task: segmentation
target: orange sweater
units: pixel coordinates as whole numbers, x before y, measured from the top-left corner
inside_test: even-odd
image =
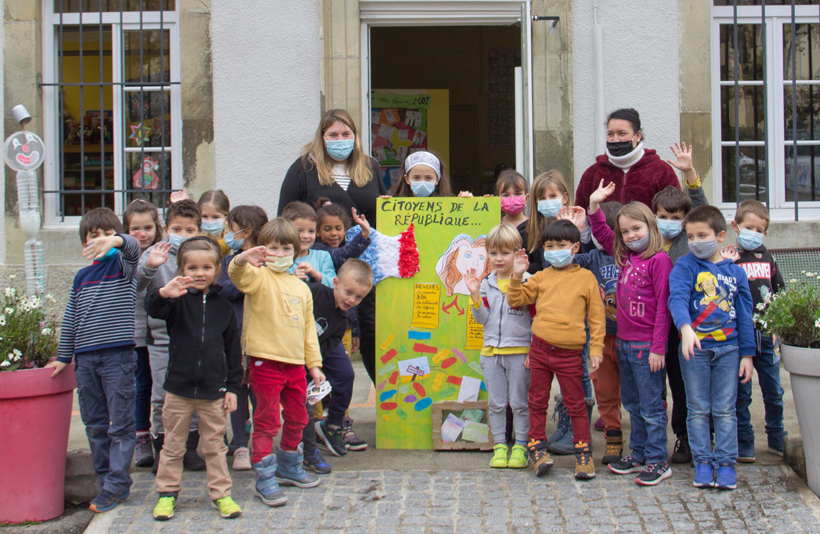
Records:
[[[592,357],[602,358],[603,344],[605,333],[605,312],[600,295],[597,281],[591,272],[575,264],[563,269],[547,268],[530,277],[523,285],[521,279],[512,278],[507,290],[507,301],[512,306],[524,306],[535,303],[536,313],[532,326],[533,334],[544,340],[561,348],[577,350],[583,349],[586,341],[585,322],[586,318],[590,328],[590,353]]]

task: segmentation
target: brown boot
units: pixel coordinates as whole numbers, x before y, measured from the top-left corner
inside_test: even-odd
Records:
[[[545,442],[541,440],[530,440],[527,447],[528,449],[530,460],[538,477],[544,475],[552,467],[553,462],[547,450],[547,447]]]
[[[623,450],[623,441],[622,432],[619,430],[610,430],[606,432],[606,448],[605,453],[602,459],[602,464],[607,465],[612,462],[620,460],[622,458]]]
[[[580,441],[575,444],[576,467],[575,468],[575,478],[581,480],[587,480],[595,477],[595,470],[591,453],[590,445],[588,442]]]

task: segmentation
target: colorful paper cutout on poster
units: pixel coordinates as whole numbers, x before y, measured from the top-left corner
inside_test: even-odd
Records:
[[[467,329],[467,333],[465,349],[470,350],[480,350],[483,346],[483,325],[477,322],[473,316],[472,312],[468,312],[466,321]]]
[[[422,380],[430,375],[430,365],[427,357],[419,357],[401,361],[398,362],[399,373],[402,379],[402,382],[413,382],[417,380]]]
[[[477,401],[481,385],[481,380],[468,376],[463,376],[457,400],[460,402]]]
[[[429,340],[431,337],[431,332],[426,332],[410,330],[408,333],[408,339],[413,340]]]
[[[479,442],[487,441],[489,433],[489,426],[485,424],[473,422],[467,422],[462,431],[464,441]]]
[[[466,273],[471,269],[475,269],[482,279],[491,271],[489,256],[486,250],[485,240],[486,236],[482,235],[474,239],[470,235],[460,234],[454,237],[446,251],[440,257],[436,266],[436,270],[449,298],[452,294],[469,295],[465,280]]]
[[[461,433],[465,425],[465,422],[451,413],[447,417],[445,421],[441,426],[441,436],[443,441],[448,442],[455,442]]]
[[[417,328],[437,329],[439,325],[439,310],[440,288],[439,284],[415,284],[413,298],[413,314],[412,327]]]

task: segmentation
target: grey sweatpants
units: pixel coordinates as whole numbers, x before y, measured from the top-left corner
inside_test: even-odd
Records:
[[[166,393],[163,387],[164,385],[169,359],[169,345],[150,345],[149,343],[148,348],[152,382],[152,392],[151,397],[152,413],[151,417],[152,421],[152,429],[154,434],[164,433],[164,429],[162,417],[162,412]],[[198,415],[194,413],[192,419],[190,431],[196,431],[198,428]]]
[[[504,443],[506,431],[506,407],[509,402],[513,413],[514,430],[516,441],[527,442],[529,429],[528,391],[530,379],[530,372],[524,366],[526,354],[514,355],[480,356],[480,363],[484,376],[484,381],[488,392],[489,422],[495,443]]]

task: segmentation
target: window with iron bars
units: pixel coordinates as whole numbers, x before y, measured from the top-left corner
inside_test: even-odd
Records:
[[[820,7],[817,0],[714,0],[712,10],[712,85],[713,167],[715,171],[715,198],[718,206],[730,213],[742,200],[755,199],[767,204],[774,220],[820,219]]]
[[[180,189],[182,181],[179,36],[176,0],[49,0],[43,2],[43,83],[44,130],[47,153],[44,175],[45,224],[50,225],[75,225],[83,214],[95,207],[108,207],[121,214],[127,204],[140,197],[164,208],[172,191]]]

